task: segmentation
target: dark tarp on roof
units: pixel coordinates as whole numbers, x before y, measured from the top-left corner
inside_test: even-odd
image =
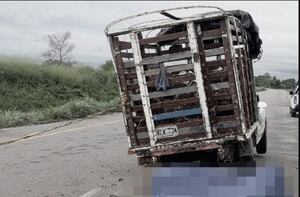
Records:
[[[262,41],[259,36],[259,29],[253,20],[250,14],[247,12],[240,10],[233,10],[231,11],[225,11],[229,14],[232,15],[240,20],[242,25],[246,31],[247,32],[248,42],[250,57],[251,59],[255,59],[259,57],[261,50]],[[162,31],[157,34],[159,35],[168,34],[182,31],[186,30],[186,25],[184,24],[182,25],[178,25],[167,28],[164,28],[160,30]],[[212,29],[217,25],[216,22],[211,22],[207,25],[209,29]],[[159,42],[159,45],[163,45],[172,42],[172,40],[168,41],[165,41]]]
[[[241,21],[241,25],[243,26],[247,33],[249,50],[250,54],[250,58],[253,59],[258,58],[259,54],[260,54],[261,50],[262,41],[259,36],[259,29],[258,27],[253,20],[250,14],[247,12],[240,10],[234,10],[230,11],[226,11],[231,14],[235,17],[239,19]]]

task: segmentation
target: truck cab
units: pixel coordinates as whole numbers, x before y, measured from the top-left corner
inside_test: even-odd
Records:
[[[290,113],[291,117],[297,117],[295,116],[299,115],[299,84],[297,83],[296,87],[292,90],[290,92],[291,97],[290,100]]]

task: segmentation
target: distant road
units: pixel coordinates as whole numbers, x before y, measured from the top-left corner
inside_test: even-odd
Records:
[[[130,177],[135,177],[142,168],[137,166],[137,162],[135,156],[127,156],[127,139],[125,132],[121,113],[114,113],[92,119],[88,119],[46,132],[38,136],[5,145],[0,145],[0,197],[42,197],[65,196],[75,197],[108,196],[119,193],[123,184]],[[287,91],[281,90],[268,90],[259,93],[261,101],[267,101],[268,135],[268,151],[266,155],[256,157],[257,164],[266,163],[280,165],[284,166],[286,174],[292,176],[297,180],[298,172],[298,119],[289,117],[289,96]],[[11,130],[0,130],[0,137],[9,139],[11,135],[18,133],[25,133],[53,127],[64,123],[54,123],[54,124],[15,128]],[[297,181],[294,188],[298,194]]]

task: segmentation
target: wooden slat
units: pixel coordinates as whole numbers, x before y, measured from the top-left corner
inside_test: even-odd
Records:
[[[126,83],[124,65],[124,63],[121,56],[120,49],[119,40],[116,36],[116,38],[110,37],[112,45],[113,51],[113,57],[115,62],[119,80],[120,90],[124,99],[123,105],[124,105],[123,111],[125,119],[127,120],[125,125],[127,133],[130,139],[131,143],[133,147],[137,145],[137,143],[134,125],[132,115],[131,107],[130,103],[128,99],[129,97],[127,88]]]
[[[211,96],[213,97],[211,98],[215,101],[229,99],[231,99],[231,95],[229,91],[229,90],[228,88],[228,93],[220,94]]]
[[[195,69],[193,68],[195,67],[191,64],[183,64],[179,65],[169,66],[167,68],[167,73],[170,73],[168,74],[175,72],[187,71]],[[160,68],[156,68],[158,69],[153,69],[146,71],[145,72],[145,76],[147,76],[158,75],[160,71]],[[126,79],[133,79],[137,78],[136,73],[126,73],[128,74],[124,74],[126,75]]]
[[[232,32],[227,32],[227,24],[226,22],[227,18],[225,18],[225,20],[220,21],[220,26],[222,33],[223,34],[227,34],[227,37],[222,37],[223,45],[225,49],[225,57],[227,66],[228,74],[228,78],[230,85],[230,92],[232,103],[233,105],[238,106],[239,104],[237,92],[237,87],[236,87],[234,74],[233,67],[232,55],[233,51],[231,51],[230,45],[231,39],[230,41],[231,33]],[[239,108],[235,108],[234,111],[234,120],[236,120],[240,119],[240,113],[241,113]],[[238,122],[237,125],[237,127],[241,129],[242,127],[240,122]]]
[[[203,124],[203,120],[198,118],[196,119],[194,119],[179,123],[176,124],[177,128],[183,128],[188,127],[199,126]],[[137,127],[136,130],[136,132],[143,132],[147,131],[147,128],[145,127]],[[159,127],[164,127],[169,126],[164,124],[159,124]],[[206,133],[204,133],[204,136],[206,136]]]
[[[142,63],[143,65],[150,64],[157,64],[163,62],[173,61],[186,59],[187,58],[191,58],[191,52],[189,51],[185,51],[187,52],[183,52],[171,54],[167,54],[153,57],[143,58]]]
[[[218,116],[217,115],[216,120],[219,124],[219,122],[234,121],[236,120],[236,119],[234,115],[229,115],[231,116]]]
[[[199,104],[199,98],[195,97],[191,97],[193,98],[189,98],[179,99],[175,100],[163,101],[156,103],[151,104],[151,109],[153,110],[168,107],[175,107],[184,106],[190,104]],[[137,106],[133,106],[132,109],[134,111],[139,112],[137,111],[142,111],[143,109],[141,105]]]
[[[120,50],[124,50],[132,48],[131,43],[130,42],[120,41],[119,40],[120,46]]]
[[[210,86],[212,90],[216,90],[225,89],[230,87],[229,82],[220,82],[218,83],[210,84]]]
[[[152,43],[157,43],[163,41],[171,40],[183,37],[186,37],[187,36],[187,32],[185,31],[183,32],[174,33],[170,34],[162,35],[155,37],[142,39],[139,41],[141,45]]]
[[[214,30],[202,31],[201,34],[203,40],[208,40],[213,38],[217,38],[222,36],[221,31],[220,29],[212,29]]]
[[[173,95],[186,94],[184,93],[196,92],[197,90],[197,86],[187,86],[189,87],[176,88],[165,91],[158,91],[149,93],[149,98],[153,98],[164,97]],[[141,100],[141,96],[138,94],[134,95],[130,95],[132,101],[136,101]]]
[[[193,133],[181,135],[179,135],[175,137],[166,138],[160,139],[159,138],[158,143],[161,143],[171,141],[176,141],[186,139],[190,139],[205,138],[206,136],[206,132],[196,132],[198,133]]]
[[[167,68],[167,72],[170,73],[184,71],[193,70],[193,64],[183,64],[179,65],[169,66]],[[145,70],[145,75],[147,76],[158,75],[160,71],[160,67],[159,69],[154,69],[146,71]]]
[[[189,74],[186,75],[179,76],[173,77],[169,77],[169,79],[171,87],[175,85],[177,85],[187,81],[194,80],[196,76]],[[139,89],[137,88],[139,88],[138,84],[130,84],[127,86],[129,90]],[[155,87],[155,80],[152,80],[147,82],[147,86],[148,88],[151,87]]]
[[[224,60],[215,60],[213,61],[206,61],[206,66],[211,67],[221,66],[225,66],[226,65],[226,61]]]
[[[237,127],[232,127],[230,128],[218,128],[217,131],[217,136],[220,137],[225,136],[231,133],[235,133],[239,131],[238,130]]]
[[[229,105],[222,105],[216,106],[216,110],[219,112],[231,110],[235,109],[233,108],[235,107],[231,104],[227,104]]]
[[[227,70],[223,70],[221,71],[217,71],[209,73],[208,76],[209,79],[214,79],[223,78],[228,76],[228,71]]]
[[[171,54],[183,52],[188,51],[190,51],[190,48],[188,47],[184,47],[186,48],[183,48],[175,50],[175,48],[172,52],[168,51],[170,50],[160,51],[160,55]]]
[[[208,57],[220,55],[223,55],[224,53],[224,49],[222,46],[221,48],[217,48],[208,50],[205,50],[205,56]]]
[[[170,119],[181,117],[185,117],[194,115],[198,115],[202,113],[202,110],[199,108],[194,108],[192,109],[188,109],[177,111],[163,113],[157,114],[153,114],[153,117],[154,121],[158,121]]]
[[[216,48],[223,47],[223,44],[221,43],[213,43],[209,44],[204,44],[204,49],[207,50]]]

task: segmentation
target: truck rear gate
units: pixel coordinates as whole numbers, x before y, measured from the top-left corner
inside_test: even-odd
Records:
[[[125,125],[130,144],[129,150],[140,154],[139,150],[148,150],[152,152],[152,156],[177,153],[180,149],[174,149],[175,145],[185,144],[193,150],[209,149],[218,147],[216,143],[207,144],[212,140],[247,134],[258,120],[256,94],[253,74],[252,61],[249,57],[249,49],[247,43],[247,35],[239,19],[222,11],[202,15],[192,18],[179,19],[170,22],[128,29],[121,31],[107,34],[110,43],[119,84],[123,107]],[[166,67],[167,79],[170,83],[170,87],[164,91],[158,91],[155,85],[158,75]],[[160,33],[150,37],[151,31],[160,31]],[[201,143],[206,142],[207,146],[199,146],[197,142]],[[167,27],[170,31],[161,33]]]

